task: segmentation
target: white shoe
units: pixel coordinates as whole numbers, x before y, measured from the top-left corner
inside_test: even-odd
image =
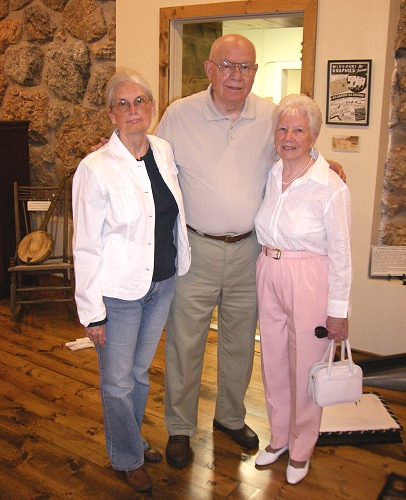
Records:
[[[282,448],[275,452],[268,452],[265,450],[261,451],[256,458],[255,463],[257,465],[261,466],[271,464],[277,461],[280,456],[286,451],[288,450],[288,446],[286,446]]]
[[[286,474],[287,482],[290,484],[296,484],[305,478],[308,472],[309,468],[309,459],[306,463],[304,468],[294,468],[294,467],[290,465],[290,461],[287,467]]]

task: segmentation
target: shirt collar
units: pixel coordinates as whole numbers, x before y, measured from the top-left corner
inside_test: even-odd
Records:
[[[220,120],[226,117],[220,113],[214,103],[212,96],[212,84],[210,84],[208,88],[205,92],[204,100],[203,111],[205,117],[207,121],[214,120]],[[251,93],[250,93],[245,100],[243,108],[240,114],[240,118],[251,119],[256,119],[256,111],[255,107],[252,102]]]
[[[321,184],[328,185],[329,168],[329,164],[320,153],[319,153],[317,158],[315,162],[312,166],[309,171],[309,176],[308,178],[312,180]]]
[[[103,147],[107,147],[109,151],[113,154],[119,159],[124,160],[120,165],[123,170],[130,168],[134,164],[139,162],[139,160],[136,160],[129,151],[124,145],[119,138],[118,129],[115,129],[111,135],[108,143]],[[151,143],[150,136],[147,135],[151,148],[153,149],[153,145]]]
[[[315,162],[303,176],[298,179],[302,179],[302,183],[306,182],[307,180],[311,180],[320,184],[328,185],[329,165],[328,163],[320,153],[318,153],[317,158]],[[273,167],[271,171],[276,178],[281,179],[283,167],[283,164],[281,158]]]

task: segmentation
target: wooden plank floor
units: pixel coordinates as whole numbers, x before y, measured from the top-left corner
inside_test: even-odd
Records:
[[[206,354],[199,412],[199,430],[191,441],[194,452],[193,464],[182,470],[173,469],[164,461],[159,464],[147,464],[154,486],[153,492],[145,495],[136,494],[110,466],[105,448],[100,398],[98,390],[98,375],[96,354],[93,348],[74,352],[65,347],[65,343],[84,336],[83,330],[64,304],[26,306],[18,323],[10,322],[8,301],[4,298],[0,303],[0,500],[52,500],[56,499],[99,500],[145,498],[180,500],[237,499],[376,500],[390,472],[406,475],[406,444],[324,447],[316,447],[307,479],[295,486],[286,484],[285,473],[288,458],[286,454],[276,463],[261,470],[254,467],[255,454],[245,452],[219,431],[213,431],[212,424],[216,386],[216,333],[210,333]],[[167,439],[163,416],[164,392],[164,336],[151,368],[151,389],[143,429],[145,438],[164,452]],[[254,371],[246,400],[247,422],[259,433],[261,449],[268,444],[269,435],[260,370],[259,352],[255,356]],[[406,393],[378,389],[402,424],[406,428]]]

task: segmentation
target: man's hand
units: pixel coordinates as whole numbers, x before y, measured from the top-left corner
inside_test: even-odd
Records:
[[[97,145],[92,146],[90,149],[91,152],[94,152],[101,148],[104,145],[108,143],[109,139],[102,137],[101,136],[100,141]]]
[[[341,164],[338,163],[332,160],[327,159],[328,164],[329,162],[329,167],[335,172],[336,172],[343,181],[346,182],[346,176]]]

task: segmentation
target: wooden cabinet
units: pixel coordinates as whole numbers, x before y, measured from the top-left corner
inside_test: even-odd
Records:
[[[16,180],[19,184],[26,185],[30,185],[30,175],[28,133],[29,121],[0,121],[0,184],[1,188],[0,193],[0,299],[9,296],[10,292],[10,277],[8,271],[10,257],[15,253],[15,232],[14,215],[13,184]]]

